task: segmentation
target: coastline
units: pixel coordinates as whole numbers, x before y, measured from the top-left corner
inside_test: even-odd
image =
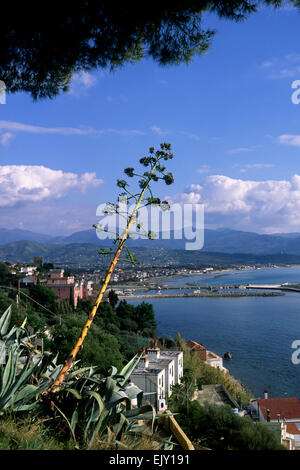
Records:
[[[275,292],[270,292],[214,292],[210,293],[210,292],[193,293],[173,294],[146,294],[118,295],[120,300],[129,299],[142,299],[153,298],[157,299],[166,298],[184,298],[221,297],[264,297],[279,296],[283,296],[286,294],[279,292]]]
[[[112,283],[108,286],[111,288],[121,288],[124,286],[133,287],[141,289],[144,287],[147,287],[152,284],[156,284],[170,280],[174,280],[186,277],[190,277],[195,276],[204,277],[203,282],[207,280],[206,278],[214,279],[217,277],[223,276],[233,271],[241,272],[258,270],[280,268],[290,268],[294,266],[300,266],[300,264],[290,265],[289,263],[284,265],[260,266],[246,266],[244,267],[240,266],[228,268],[221,269],[217,269],[209,272],[178,272],[177,274],[167,275],[162,275],[149,278],[143,280],[143,286],[140,281],[121,281],[116,283]],[[202,282],[201,280],[197,282]]]
[[[296,338],[295,333],[295,325],[299,325],[299,317],[297,313],[298,298],[299,294],[286,292],[284,296],[261,296],[241,297],[241,302],[237,299],[231,301],[229,297],[225,298],[213,292],[198,300],[185,302],[181,300],[167,298],[160,302],[162,295],[148,296],[150,304],[152,298],[158,318],[162,324],[162,330],[166,336],[175,334],[174,331],[182,331],[182,335],[188,338],[192,337],[220,352],[230,350],[234,356],[233,361],[224,361],[224,367],[228,368],[234,380],[239,381],[247,392],[259,397],[266,387],[273,396],[295,395],[299,389],[299,377],[295,368],[291,362],[289,353],[292,340]],[[296,283],[300,278],[299,266],[285,266],[281,269],[255,270],[251,268],[252,274],[248,275],[249,269],[239,272],[235,270],[218,270],[213,273],[200,274],[201,278],[208,284],[214,275],[228,275],[229,271],[235,271],[237,276],[229,274],[230,278],[214,282],[217,284],[230,283],[237,277],[237,281],[242,283],[246,279],[251,278],[251,282]],[[177,274],[175,283],[168,283],[172,288],[178,284],[184,286],[185,282],[198,282],[199,277],[186,272],[185,276]],[[263,331],[267,336],[271,324],[276,332],[277,337],[282,339],[282,343],[273,342],[273,335],[268,343],[263,346],[262,335],[255,332]],[[193,327],[188,326],[182,315],[188,308]],[[216,338],[216,331],[211,325],[217,325],[225,324],[221,334]],[[126,301],[134,303],[142,302],[141,297],[127,296]],[[206,314],[202,316],[197,314],[201,302],[204,302]],[[237,344],[237,338],[241,331],[243,340],[242,344]],[[219,301],[210,301],[204,297],[221,297]],[[265,347],[266,356],[255,353]],[[169,302],[172,307],[172,320],[168,314]],[[249,349],[251,353],[251,359],[244,353]],[[169,295],[177,290],[164,292],[161,285],[162,292]],[[273,349],[279,359],[274,361]],[[187,288],[177,293],[189,292]],[[282,354],[286,347],[286,359]],[[252,325],[261,325],[258,330]],[[164,278],[171,281],[171,275]],[[243,315],[238,314],[240,309]],[[178,281],[179,276],[183,281]],[[152,293],[157,294],[153,289]],[[142,290],[143,286],[138,286]]]

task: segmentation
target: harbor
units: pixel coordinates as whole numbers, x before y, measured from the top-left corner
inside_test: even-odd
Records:
[[[282,296],[286,294],[279,292],[219,292],[221,291],[213,292],[208,292],[202,291],[195,293],[196,292],[190,293],[183,293],[179,294],[177,293],[163,294],[160,292],[156,294],[151,293],[147,294],[134,294],[118,295],[120,300],[131,298],[129,299],[138,299],[171,298],[202,297],[255,297],[261,297]]]
[[[134,286],[119,286],[119,288],[116,292],[121,300],[129,297],[138,299],[151,298],[192,297],[234,297],[257,296],[280,296],[285,295],[284,291],[300,292],[300,285],[297,283],[271,284],[236,284],[232,285],[228,284],[224,285],[201,285],[190,283],[185,284],[187,285],[177,285],[155,284],[140,286],[136,285]]]

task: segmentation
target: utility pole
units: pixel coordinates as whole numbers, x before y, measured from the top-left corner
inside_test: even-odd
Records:
[[[20,305],[20,280],[18,280],[18,305]]]
[[[17,308],[19,313],[20,297],[20,280],[18,280],[18,288],[16,298]]]

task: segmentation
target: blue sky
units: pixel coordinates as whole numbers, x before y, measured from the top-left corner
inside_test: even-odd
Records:
[[[117,193],[115,182],[126,166],[134,166],[150,147],[164,141],[171,142],[175,156],[168,166],[176,178],[173,186],[157,186],[158,195],[177,202],[203,203],[205,207],[205,222],[207,227],[215,228],[223,226],[262,233],[300,231],[300,171],[299,167],[300,145],[300,106],[292,103],[292,82],[300,78],[299,28],[300,12],[288,9],[277,11],[265,9],[239,24],[210,17],[205,19],[205,25],[216,28],[217,33],[207,54],[193,59],[191,64],[161,68],[150,59],[134,65],[127,65],[113,73],[98,71],[75,77],[70,92],[52,100],[33,102],[29,96],[21,93],[7,96],[5,105],[0,105],[0,227],[23,228],[49,234],[66,234],[91,227],[96,221],[96,207],[102,202],[115,200]]]

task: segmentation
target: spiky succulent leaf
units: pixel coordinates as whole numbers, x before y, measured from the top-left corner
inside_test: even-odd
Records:
[[[2,315],[0,318],[0,338],[5,335],[7,334],[8,328],[9,328],[12,314],[12,306],[10,305]]]

